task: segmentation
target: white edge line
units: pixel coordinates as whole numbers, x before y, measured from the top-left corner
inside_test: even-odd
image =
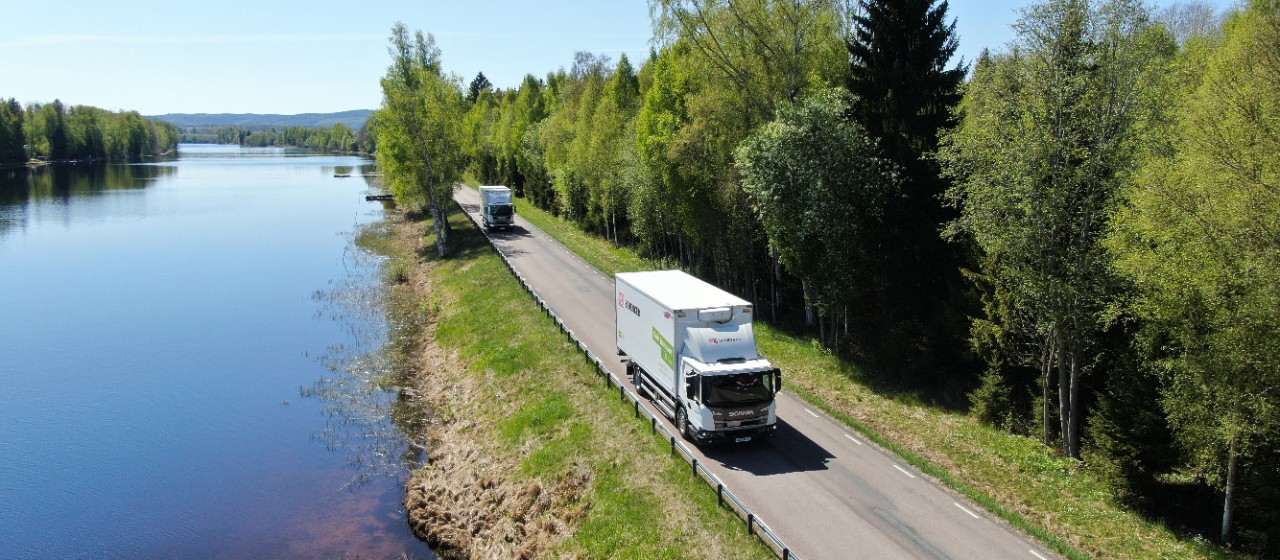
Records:
[[[1049,560],[1049,559],[1033,550],[1029,550],[1030,553],[1036,557],[1041,560]]]
[[[959,503],[953,503],[956,507],[960,509],[972,517],[976,519],[980,519],[980,516]]]
[[[806,408],[803,410],[809,414],[814,417],[817,418],[820,416],[811,410]]]
[[[909,477],[913,479],[916,478],[914,475],[909,472],[898,465],[894,463],[893,467]]]
[[[844,434],[844,438],[845,437],[850,440],[859,445],[863,445],[863,443],[849,434]]]

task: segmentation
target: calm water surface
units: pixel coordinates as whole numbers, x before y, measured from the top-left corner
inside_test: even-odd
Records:
[[[353,231],[381,217],[381,206],[362,200],[370,188],[359,175],[364,159],[184,144],[177,162],[0,173],[0,558],[364,558],[433,557],[410,533],[401,508],[403,465],[413,459],[384,413],[394,397],[364,383],[381,367],[375,351],[387,338],[375,259],[352,246]]]

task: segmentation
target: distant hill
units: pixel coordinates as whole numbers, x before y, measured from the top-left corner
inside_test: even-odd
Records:
[[[170,114],[149,116],[149,118],[168,122],[180,127],[208,127],[233,126],[251,129],[280,128],[290,126],[317,127],[330,127],[340,123],[356,130],[362,127],[373,111],[369,110],[352,110],[333,113],[308,113],[292,115],[268,114],[208,114],[204,113],[192,114]]]

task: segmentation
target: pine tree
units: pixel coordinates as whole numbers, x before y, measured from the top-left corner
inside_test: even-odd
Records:
[[[470,82],[467,99],[468,103],[473,103],[479,99],[481,92],[487,89],[492,90],[493,85],[483,72],[479,72],[474,79]]]
[[[887,238],[898,242],[884,248],[890,267],[886,281],[888,289],[881,304],[879,324],[890,324],[887,340],[913,349],[877,344],[893,356],[918,355],[918,347],[951,364],[963,348],[964,323],[957,302],[964,283],[958,272],[961,264],[956,251],[937,235],[943,224],[954,217],[943,205],[940,197],[947,189],[936,162],[928,156],[937,149],[940,132],[952,126],[951,112],[960,100],[958,89],[968,69],[964,63],[947,67],[956,50],[955,21],[947,22],[947,2],[931,0],[860,0],[851,35],[846,40],[851,63],[845,86],[855,95],[851,116],[878,142],[881,155],[896,164],[903,172],[902,194],[886,212]]]
[[[24,129],[24,114],[23,109],[16,99],[0,100],[0,163],[22,163],[26,161],[26,137]]]

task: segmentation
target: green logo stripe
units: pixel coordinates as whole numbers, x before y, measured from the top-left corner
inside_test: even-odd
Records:
[[[652,328],[652,335],[653,341],[659,346],[663,361],[671,365],[673,372],[675,369],[675,362],[674,349],[672,343],[665,338],[656,328]]]

